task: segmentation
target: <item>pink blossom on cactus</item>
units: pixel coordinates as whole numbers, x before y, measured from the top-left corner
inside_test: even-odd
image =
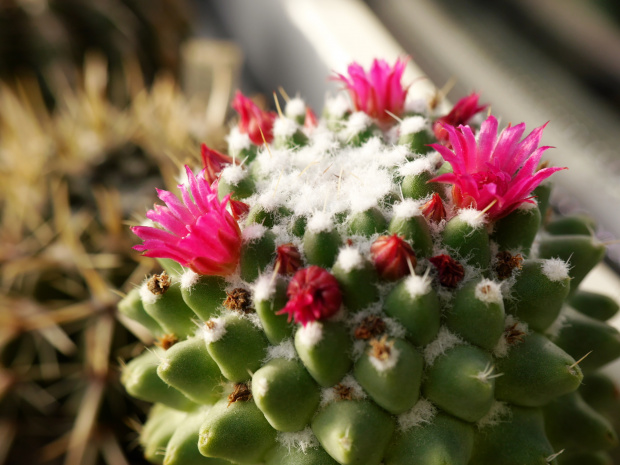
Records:
[[[239,220],[249,213],[250,207],[249,205],[241,201],[230,198],[229,202],[230,208],[233,218],[237,221]]]
[[[434,193],[429,201],[426,202],[421,208],[422,213],[425,218],[430,221],[437,223],[441,222],[442,220],[446,218],[446,211],[442,201],[441,197],[438,193]]]
[[[201,156],[203,164],[205,178],[210,185],[217,180],[219,174],[225,166],[232,163],[233,161],[232,157],[228,156],[208,147],[204,142],[201,146]]]
[[[468,96],[461,99],[455,104],[453,108],[448,114],[441,117],[436,120],[433,125],[433,130],[438,141],[442,143],[448,142],[449,136],[448,132],[443,126],[447,124],[453,126],[466,125],[470,119],[478,113],[484,110],[489,105],[478,105],[479,94],[473,93]]]
[[[316,115],[313,110],[309,107],[307,107],[304,122],[304,128],[308,130],[312,130],[318,126],[318,119]]]
[[[264,111],[257,106],[251,99],[243,95],[241,92],[237,91],[231,105],[238,113],[240,117],[239,125],[239,129],[241,133],[247,134],[252,142],[257,145],[262,145],[264,142],[271,143],[273,139],[273,127],[275,119],[278,116],[273,112]]]
[[[196,177],[187,165],[188,186],[178,185],[182,195],[182,201],[169,191],[158,190],[159,197],[167,206],[155,205],[154,209],[147,212],[146,216],[161,227],[136,226],[130,229],[145,242],[133,247],[139,251],[143,251],[145,256],[172,259],[199,274],[225,276],[234,273],[240,258],[241,240],[241,231],[233,216],[225,209],[230,197],[226,196],[220,203],[217,196],[217,186],[211,186],[204,177],[203,171]]]
[[[287,295],[289,299],[285,307],[276,314],[288,314],[289,323],[293,318],[296,323],[304,325],[313,321],[327,318],[335,314],[340,308],[342,301],[342,295],[336,278],[323,268],[313,265],[296,272],[287,289]]]
[[[382,123],[394,122],[393,118],[387,111],[399,117],[403,112],[408,89],[402,85],[401,80],[407,61],[398,59],[392,68],[385,60],[375,59],[369,71],[365,71],[362,66],[354,62],[348,66],[348,76],[338,73],[333,79],[343,82],[347,88],[353,101],[354,108],[358,111],[362,111]]]
[[[449,135],[450,148],[440,144],[431,144],[452,166],[454,172],[443,174],[430,181],[452,184],[452,196],[455,206],[459,208],[474,208],[478,210],[486,210],[487,217],[492,221],[504,217],[524,203],[534,203],[532,192],[541,182],[556,172],[565,168],[554,167],[537,170],[542,154],[550,147],[546,146],[539,147],[545,125],[535,129],[524,139],[520,140],[525,130],[525,123],[504,129],[498,136],[498,120],[492,115],[481,124],[479,137],[477,142],[471,128],[467,126],[454,127],[450,125],[443,125]]]

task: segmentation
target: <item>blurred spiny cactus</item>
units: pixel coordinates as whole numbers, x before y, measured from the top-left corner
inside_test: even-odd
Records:
[[[55,80],[61,76],[72,76],[72,84],[78,84],[76,66],[81,66],[86,55],[95,51],[105,56],[109,65],[110,80],[108,90],[110,97],[117,102],[125,102],[127,98],[125,87],[125,68],[127,61],[137,59],[143,74],[150,84],[158,71],[163,70],[179,75],[179,48],[189,32],[189,16],[186,3],[181,0],[4,0],[0,5],[0,80],[12,81],[16,78],[34,76],[41,87],[46,100],[50,103],[55,100],[56,85]]]
[[[139,440],[149,461],[166,465],[212,464],[477,465],[611,464],[607,451],[618,444],[615,430],[605,415],[617,408],[617,390],[599,369],[620,355],[620,333],[604,322],[618,310],[618,304],[605,296],[581,291],[578,284],[605,255],[605,246],[593,238],[591,221],[583,218],[561,219],[540,228],[548,209],[549,176],[562,169],[541,165],[543,126],[526,135],[524,123],[501,130],[493,115],[481,121],[477,94],[461,99],[448,114],[435,113],[426,101],[410,99],[400,81],[406,63],[375,61],[370,72],[353,63],[346,74],[333,76],[348,88],[351,102],[341,96],[328,100],[320,121],[300,98],[288,99],[280,114],[263,111],[239,93],[232,103],[241,118],[228,137],[228,155],[203,147],[203,169],[198,175],[188,167],[180,198],[168,191],[157,191],[163,203],[147,213],[148,222],[131,229],[145,241],[134,248],[162,261],[167,272],[152,275],[120,302],[119,311],[148,329],[159,342],[125,364],[122,381],[130,395],[154,403]]]
[[[58,99],[54,111],[47,110],[36,82],[22,79],[14,90],[0,83],[0,289],[0,411],[0,463],[122,464],[137,461],[140,457],[126,458],[124,450],[135,435],[142,410],[128,400],[118,385],[117,359],[130,357],[144,344],[152,344],[152,336],[128,319],[117,315],[116,306],[119,297],[112,289],[128,292],[136,281],[154,269],[154,262],[130,251],[133,242],[126,225],[126,218],[141,215],[155,185],[166,183],[172,187],[182,164],[200,158],[200,141],[208,140],[216,146],[220,143],[226,109],[210,108],[210,114],[222,114],[219,123],[213,117],[207,122],[207,103],[187,100],[171,77],[162,74],[149,89],[142,86],[143,77],[136,66],[128,68],[126,86],[133,96],[128,107],[119,110],[105,96],[108,85],[107,63],[101,58],[90,54],[86,59],[81,86],[76,89],[66,86],[54,92]],[[229,98],[232,82],[221,81],[210,89],[216,106]],[[229,74],[229,70],[215,69],[211,72]]]

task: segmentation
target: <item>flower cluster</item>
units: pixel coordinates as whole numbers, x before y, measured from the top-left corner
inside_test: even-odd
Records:
[[[533,203],[532,191],[544,180],[556,172],[566,168],[552,167],[538,169],[542,155],[549,147],[545,146],[539,147],[544,126],[535,129],[521,141],[525,128],[524,123],[504,129],[498,136],[498,120],[493,116],[489,116],[481,125],[479,137],[477,142],[472,129],[468,126],[455,127],[444,123],[443,128],[448,132],[451,149],[439,143],[430,145],[453,167],[453,172],[440,175],[430,181],[452,184],[452,199],[457,208],[473,208],[486,211],[489,220],[494,221],[507,215],[526,202]]]
[[[354,108],[367,114],[381,123],[388,123],[395,120],[389,113],[399,116],[403,113],[408,88],[402,86],[401,80],[406,66],[406,60],[397,60],[393,67],[383,60],[374,60],[369,71],[365,71],[362,66],[355,62],[348,66],[348,76],[338,73],[334,79],[344,83],[350,94],[353,102]]]
[[[252,142],[257,145],[262,145],[264,142],[271,143],[273,139],[273,128],[274,122],[277,116],[275,112],[269,112],[261,110],[251,99],[243,95],[238,90],[232,102],[232,107],[236,110],[240,117],[239,126],[240,133],[247,134]]]

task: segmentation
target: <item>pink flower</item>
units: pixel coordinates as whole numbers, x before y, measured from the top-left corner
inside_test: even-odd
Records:
[[[431,144],[452,166],[454,172],[443,174],[430,181],[452,184],[452,195],[454,204],[459,208],[473,208],[487,211],[488,218],[492,221],[504,217],[526,202],[534,203],[531,193],[540,183],[554,173],[565,168],[544,168],[536,171],[542,155],[549,147],[539,145],[545,125],[535,129],[524,139],[520,140],[525,130],[525,123],[504,129],[498,136],[498,123],[495,117],[491,116],[481,124],[479,137],[477,143],[471,128],[467,126],[454,127],[449,125],[443,125],[449,135],[450,148],[440,144]]]
[[[293,243],[288,243],[277,247],[276,253],[277,255],[275,269],[277,269],[279,274],[284,275],[292,275],[300,269],[302,265],[301,255],[297,247]]]
[[[288,313],[288,322],[292,320],[305,326],[309,322],[330,317],[339,310],[342,302],[342,295],[335,277],[321,267],[313,265],[296,272],[287,289],[288,302],[284,308],[277,313],[278,315]]]
[[[232,157],[228,156],[208,147],[204,142],[201,146],[201,156],[205,173],[204,176],[208,183],[211,184],[217,180],[220,172],[221,172],[225,165],[231,164],[233,161]]]
[[[240,116],[239,127],[240,132],[248,135],[253,143],[257,145],[264,145],[264,138],[267,143],[271,143],[273,139],[273,127],[276,116],[276,113],[261,110],[251,99],[243,95],[238,90],[232,102],[232,107],[237,111]]]
[[[392,281],[397,280],[410,273],[410,266],[415,267],[417,263],[416,255],[410,244],[396,234],[390,236],[381,236],[371,245],[370,252],[376,269],[380,277]]]
[[[483,111],[488,105],[478,105],[479,94],[473,92],[472,94],[459,100],[448,114],[437,119],[433,124],[433,130],[438,141],[442,143],[448,142],[449,136],[448,132],[443,126],[447,124],[453,126],[464,125],[468,123],[471,118],[481,111]]]
[[[398,116],[402,114],[408,90],[402,86],[401,80],[407,61],[398,59],[392,68],[385,60],[375,59],[368,73],[357,63],[353,63],[348,66],[348,77],[338,73],[334,79],[343,82],[349,91],[356,111],[362,111],[382,123],[394,122],[393,118],[386,111],[390,112]]]
[[[145,251],[144,255],[149,257],[170,258],[200,274],[224,276],[232,274],[235,270],[240,259],[241,239],[241,231],[236,221],[226,209],[230,196],[225,197],[221,203],[218,199],[216,186],[212,187],[205,179],[203,173],[196,177],[186,165],[189,188],[184,185],[178,185],[182,195],[182,202],[171,192],[157,189],[159,197],[167,206],[155,205],[154,209],[147,212],[146,217],[159,224],[161,228],[155,227],[139,226],[131,228],[134,233],[144,240],[143,244],[135,245],[134,250]]]

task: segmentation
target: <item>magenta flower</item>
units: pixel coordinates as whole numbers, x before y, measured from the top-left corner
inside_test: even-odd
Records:
[[[384,60],[375,59],[368,73],[359,64],[354,62],[348,66],[348,77],[338,73],[334,79],[343,82],[349,91],[356,110],[364,112],[381,123],[389,123],[395,121],[386,111],[390,112],[399,117],[403,112],[408,89],[402,86],[401,79],[406,66],[407,60],[397,60],[393,67]]]
[[[173,193],[163,190],[158,190],[159,197],[167,206],[157,205],[145,215],[163,228],[142,226],[132,227],[131,230],[143,240],[143,244],[135,245],[134,250],[143,251],[145,256],[172,259],[199,274],[225,276],[234,273],[240,258],[241,232],[237,223],[226,208],[230,196],[225,197],[221,203],[218,199],[216,186],[212,187],[204,178],[204,170],[197,178],[186,165],[189,188],[184,185],[178,185],[182,195],[182,203]]]
[[[263,135],[267,143],[271,143],[273,139],[273,126],[277,113],[264,111],[257,106],[251,99],[243,95],[238,90],[232,102],[232,107],[237,111],[240,116],[239,127],[240,132],[248,135],[253,143],[257,145],[264,145]]]
[[[477,143],[471,128],[467,126],[454,127],[450,125],[443,125],[449,135],[450,148],[440,144],[431,144],[452,166],[454,172],[443,174],[430,181],[451,184],[454,205],[459,208],[474,208],[478,210],[487,210],[488,217],[491,221],[504,217],[524,203],[534,203],[531,193],[541,182],[556,172],[565,168],[544,168],[536,171],[542,155],[549,147],[539,145],[545,125],[535,129],[521,141],[525,128],[524,123],[504,129],[498,136],[498,123],[495,117],[490,116],[481,125],[479,137]]]
[[[448,142],[449,136],[447,131],[443,126],[447,124],[453,126],[466,125],[473,116],[487,108],[488,105],[478,105],[479,94],[473,93],[468,96],[461,99],[457,102],[449,113],[437,119],[433,124],[433,130],[438,141],[442,143]]]
[[[339,310],[342,302],[342,295],[336,278],[323,268],[315,265],[297,271],[287,288],[287,295],[289,299],[285,307],[277,313],[278,315],[288,313],[288,322],[292,320],[305,326],[309,322],[330,317]]]

